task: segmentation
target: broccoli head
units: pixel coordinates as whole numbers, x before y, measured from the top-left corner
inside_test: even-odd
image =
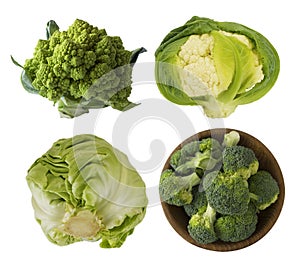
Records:
[[[250,237],[254,232],[258,221],[257,210],[255,206],[250,202],[247,210],[244,214],[240,215],[228,215],[220,216],[216,221],[214,227],[216,233],[219,239],[226,242],[238,242],[246,239]]]
[[[179,176],[175,174],[173,170],[167,168],[161,175],[159,185],[159,191],[161,199],[167,203],[172,205],[181,206],[191,203],[193,199],[192,188],[200,183],[200,179],[195,172],[187,176]]]
[[[183,206],[184,209],[187,215],[190,217],[200,211],[204,212],[206,210],[207,206],[207,201],[205,192],[198,187],[200,186],[194,186],[192,190],[193,199],[191,203]]]
[[[181,153],[182,155],[180,163],[182,164],[183,163],[189,159],[189,158],[194,156],[198,151],[199,153],[199,147],[200,141],[196,140],[183,145],[181,149]]]
[[[223,168],[224,172],[229,174],[232,175],[237,175],[241,176],[245,179],[247,179],[258,171],[259,164],[258,159],[257,159],[253,150],[249,148],[243,146],[237,145],[233,145],[235,146],[225,147],[225,148],[223,152]]]
[[[250,199],[250,195],[247,181],[240,176],[235,175],[231,175],[220,171],[213,171],[204,176],[203,181],[203,185],[206,195],[208,202],[218,213],[230,215],[237,215],[245,213],[247,210]]]
[[[277,183],[270,173],[264,170],[259,170],[255,175],[251,176],[248,180],[250,194],[251,200],[256,206],[259,210],[263,210],[265,209],[275,202],[278,198],[279,193],[280,193],[278,184]]]
[[[202,244],[206,244],[214,242],[218,239],[214,229],[214,225],[216,218],[216,211],[208,204],[206,209],[204,212],[200,211],[195,214],[190,218],[187,229],[191,237],[198,243]]]

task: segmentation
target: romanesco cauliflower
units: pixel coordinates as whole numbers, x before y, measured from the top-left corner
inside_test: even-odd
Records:
[[[136,62],[132,60],[132,56],[136,60],[138,54],[146,50],[141,48],[131,52],[124,48],[121,38],[117,36],[108,36],[105,29],[99,29],[80,19],[76,19],[74,23],[65,31],[59,31],[58,25],[53,21],[48,22],[47,34],[48,40],[39,40],[35,48],[33,58],[26,60],[23,67],[27,80],[30,82],[29,87],[42,96],[58,104],[59,111],[63,116],[70,117],[77,116],[88,111],[89,108],[99,108],[109,106],[121,110],[129,108],[134,105],[127,99],[131,92],[131,80],[132,64]]]

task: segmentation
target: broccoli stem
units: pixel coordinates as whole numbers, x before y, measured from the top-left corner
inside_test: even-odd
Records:
[[[213,224],[214,224],[214,223],[216,219],[216,213],[215,209],[213,209],[208,203],[207,208],[203,216],[209,219],[210,223]]]
[[[228,133],[224,135],[224,139],[222,144],[224,148],[225,147],[230,147],[238,144],[240,140],[240,136],[238,132],[233,130]]]
[[[260,197],[255,194],[250,192],[250,199],[252,199],[256,201],[259,199],[259,198]]]
[[[200,179],[196,173],[194,171],[192,174],[185,176],[181,177],[181,179],[183,179],[186,183],[188,186],[189,184],[188,189],[190,189],[195,186],[199,184],[200,183]]]
[[[194,170],[198,167],[201,167],[202,169],[206,169],[206,166],[210,158],[210,155],[208,154],[197,152],[195,156],[196,157],[193,157],[188,161],[183,164],[178,166],[175,171],[180,174],[186,174],[192,171],[196,171]]]

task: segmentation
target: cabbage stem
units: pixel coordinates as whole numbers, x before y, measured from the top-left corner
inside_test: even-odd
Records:
[[[70,217],[68,221],[66,222],[64,227],[64,231],[70,235],[74,236],[76,238],[90,239],[97,235],[101,227],[100,228],[101,223],[99,219],[93,214],[89,211],[85,210],[81,211],[74,216]]]

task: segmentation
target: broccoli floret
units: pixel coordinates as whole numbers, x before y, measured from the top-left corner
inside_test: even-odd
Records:
[[[259,170],[255,175],[251,176],[248,180],[250,194],[251,200],[256,206],[259,210],[264,210],[276,201],[280,192],[279,187],[276,181],[269,172],[264,170]]]
[[[202,244],[206,244],[214,242],[218,239],[214,229],[214,225],[216,218],[216,212],[208,203],[207,208],[204,212],[200,211],[193,215],[189,221],[188,226],[187,228],[190,235],[196,242]]]
[[[195,171],[197,167],[198,168],[205,169],[209,167],[208,163],[210,163],[213,167],[216,162],[215,163],[214,159],[211,159],[209,151],[205,152],[206,153],[197,152],[194,157],[192,157],[187,161],[181,165],[180,165],[175,169],[177,173],[184,175]]]
[[[242,214],[246,212],[248,208],[248,204],[250,200],[250,195],[247,181],[240,176],[232,175],[218,171],[213,171],[204,176],[203,181],[203,187],[205,191],[208,202],[218,213],[230,215],[237,215]]]
[[[183,164],[188,161],[193,157],[194,157],[197,152],[199,152],[199,141],[193,141],[183,145],[181,148],[177,150],[171,155],[170,162],[171,167],[175,170],[178,166]],[[193,170],[188,169],[188,170],[184,172],[180,172],[180,174],[184,174],[182,175],[188,174],[192,171],[194,171],[195,167]]]
[[[225,147],[224,151],[223,152],[223,168],[224,172],[229,174],[232,175],[237,175],[241,176],[245,179],[247,179],[258,171],[259,164],[258,159],[257,159],[253,150],[249,148],[243,146],[237,145],[229,147]]]
[[[247,210],[244,214],[240,215],[234,215],[236,216],[228,215],[222,216],[217,219],[214,226],[215,231],[219,239],[226,242],[236,242],[244,240],[248,238],[253,234],[256,229],[256,226],[258,221],[258,217],[256,213],[257,211],[256,207],[250,202]]]
[[[172,154],[170,158],[170,162],[169,162],[172,168],[175,169],[176,169],[179,164],[180,159],[181,155],[181,149],[180,149],[178,150],[177,150]]]
[[[190,158],[195,156],[196,153],[200,151],[200,146],[199,148],[200,141],[193,141],[183,145],[183,147],[181,149],[181,157],[179,163],[180,164],[182,164],[189,160]]]
[[[203,212],[206,210],[207,204],[207,199],[204,191],[202,190],[200,190],[199,186],[195,186],[192,190],[193,199],[191,203],[183,206],[186,213],[189,217],[190,217],[198,212]]]
[[[200,140],[199,145],[199,149],[202,153],[203,152],[207,150],[213,150],[218,149],[220,148],[220,144],[219,143],[216,139],[209,137],[210,138],[205,138]]]
[[[166,169],[162,174],[160,178],[159,187],[159,191],[161,199],[167,203],[172,205],[181,206],[191,203],[193,198],[192,192],[192,188],[200,183],[200,179],[196,173],[193,173],[187,176],[181,176],[175,175],[174,171],[170,169]]]
[[[213,169],[217,164],[221,162],[222,154],[222,148],[220,144],[216,139],[212,138],[207,138],[200,141],[201,142],[195,141],[190,143],[184,146],[181,150],[181,156],[179,162],[179,166],[175,169],[178,173],[182,174],[186,174],[195,171],[196,168],[199,168],[205,171]]]

